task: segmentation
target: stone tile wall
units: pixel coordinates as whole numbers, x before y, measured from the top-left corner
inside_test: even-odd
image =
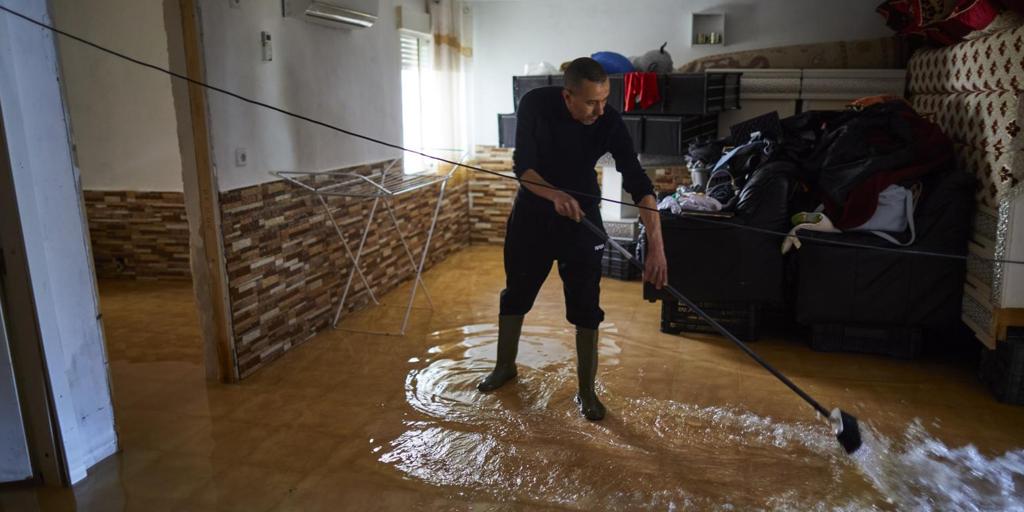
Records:
[[[189,257],[189,234],[183,192],[89,191],[83,191],[96,271],[99,278],[158,279],[187,280],[191,277]]]
[[[470,236],[472,244],[502,244],[505,236],[506,222],[519,186],[518,182],[485,173],[470,171],[469,180],[469,211],[471,232]],[[489,170],[499,172],[509,177],[513,176],[512,148],[484,147],[477,147],[476,157],[470,164]]]
[[[663,167],[649,168],[648,171],[657,192],[673,192],[679,185],[690,185],[692,182],[689,170],[686,166],[674,166],[672,167]]]
[[[287,182],[277,181],[221,193],[222,221],[232,317],[240,376],[248,376],[271,360],[329,326],[351,267],[337,236],[317,199]],[[182,193],[172,192],[85,191],[85,198],[98,276],[155,279],[190,279],[188,229]],[[505,225],[518,185],[515,181],[461,169],[449,183],[430,252],[427,267],[471,243],[502,244]],[[406,256],[383,208],[378,209],[376,222],[367,239],[363,264],[375,292],[382,295],[412,277]],[[437,189],[432,186],[396,200],[396,213],[415,254],[424,243]],[[372,201],[332,197],[330,206],[354,250]],[[512,149],[480,147],[473,164],[512,176]],[[358,278],[353,281],[349,311],[364,307],[368,299]],[[670,185],[677,175],[659,169],[655,171],[655,183]],[[381,163],[359,168],[368,170],[385,165]]]
[[[246,377],[267,363],[330,325],[345,282],[353,268],[329,219],[316,197],[288,182],[276,181],[221,193],[222,220],[231,310],[240,377]],[[376,294],[381,296],[413,276],[406,254],[383,206],[379,205],[361,260],[361,266]],[[427,268],[469,244],[468,186],[460,171],[449,183],[428,256]],[[396,215],[416,258],[424,243],[435,204],[437,186],[431,186],[400,197],[394,203]],[[372,200],[332,197],[329,204],[353,251],[358,243]],[[346,306],[349,311],[364,307],[370,301],[357,275]],[[378,168],[386,163],[355,167],[363,172]]]

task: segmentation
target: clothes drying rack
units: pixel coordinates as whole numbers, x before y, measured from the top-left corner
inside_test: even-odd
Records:
[[[444,174],[433,173],[407,174],[401,169],[393,169],[400,159],[396,158],[380,168],[368,170],[352,169],[318,172],[276,171],[271,174],[295,185],[314,195],[322,206],[339,239],[353,270],[348,276],[331,325],[337,328],[352,287],[353,278],[358,275],[374,305],[381,305],[360,263],[368,233],[373,225],[379,204],[383,203],[394,230],[398,233],[400,241],[415,276],[400,329],[396,332],[346,329],[355,332],[373,334],[401,336],[405,334],[416,297],[417,289],[421,288],[432,310],[433,302],[422,279],[422,274],[448,182],[459,166]],[[439,184],[436,201],[425,241],[417,262],[395,215],[393,203],[394,199],[403,195]],[[353,251],[328,202],[328,198],[334,196],[373,201],[363,227],[358,246]]]

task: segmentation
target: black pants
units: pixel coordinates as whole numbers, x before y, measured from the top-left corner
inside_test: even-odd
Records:
[[[532,307],[538,292],[548,275],[553,262],[558,261],[558,271],[563,283],[567,321],[579,327],[597,329],[605,314],[599,307],[601,264],[604,248],[603,240],[579,223],[557,214],[551,202],[520,189],[508,221],[504,247],[504,258],[506,285],[500,296],[500,315],[525,315]],[[603,227],[598,206],[584,208],[586,216],[596,225]]]

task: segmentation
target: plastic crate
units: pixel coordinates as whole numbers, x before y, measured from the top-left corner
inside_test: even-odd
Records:
[[[751,303],[724,303],[696,302],[697,306],[737,337],[742,341],[756,341],[759,337],[761,309],[759,305]],[[662,314],[661,331],[669,334],[692,333],[703,333],[721,335],[718,331],[686,305],[673,300],[662,300]]]
[[[718,117],[716,113],[715,115],[695,116],[687,116],[683,118],[680,136],[682,143],[682,153],[685,154],[690,143],[703,137],[707,137],[714,138],[718,132]]]
[[[1024,329],[1018,328],[1011,328],[1008,333],[1007,340],[998,343],[996,350],[983,349],[980,367],[980,377],[990,388],[997,399],[1004,402],[1017,405],[1024,405]]]
[[[606,245],[602,259],[602,275],[604,276],[629,281],[641,279],[641,271],[632,265],[629,260],[608,245]],[[635,254],[637,241],[616,239],[615,241],[625,249],[631,253]]]
[[[921,353],[923,348],[923,330],[919,328],[905,327],[874,327],[831,324],[815,324],[813,328],[811,344],[812,349],[825,352],[852,352],[883,355],[907,359],[917,358]]]

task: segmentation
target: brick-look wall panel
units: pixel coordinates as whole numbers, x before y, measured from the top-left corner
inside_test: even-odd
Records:
[[[517,182],[489,174],[472,172],[469,177],[471,241],[475,244],[500,244],[504,242],[506,223],[518,186]],[[470,164],[513,177],[513,149],[478,145],[475,159]],[[672,192],[680,185],[687,185],[691,183],[690,173],[685,165],[674,167],[659,167],[647,169],[657,192]],[[599,184],[601,179],[601,166],[597,169]]]
[[[352,266],[322,206],[314,196],[286,182],[278,181],[221,193],[222,221],[236,351],[240,375],[244,377],[329,325]],[[404,250],[381,203],[368,236],[360,264],[376,294],[381,296],[413,276]],[[469,244],[468,189],[464,179],[457,175],[449,183],[429,252],[427,268]],[[435,185],[400,197],[394,203],[396,216],[414,255],[418,258],[428,230],[437,192]],[[372,201],[333,197],[328,203],[354,252]],[[346,309],[351,311],[364,307],[370,300],[356,274]]]
[[[654,168],[649,170],[649,175],[651,175],[652,181],[657,192],[674,192],[679,185],[691,185],[692,183],[690,172],[686,166],[678,166],[676,167],[664,167]]]
[[[503,244],[507,219],[511,210],[513,201],[519,186],[517,181],[479,172],[472,172],[469,179],[471,241],[475,244]],[[489,170],[513,177],[512,148],[478,147],[476,157],[471,164]]]
[[[191,278],[189,255],[189,235],[183,192],[83,191],[96,271],[99,278],[126,278],[186,280]]]

